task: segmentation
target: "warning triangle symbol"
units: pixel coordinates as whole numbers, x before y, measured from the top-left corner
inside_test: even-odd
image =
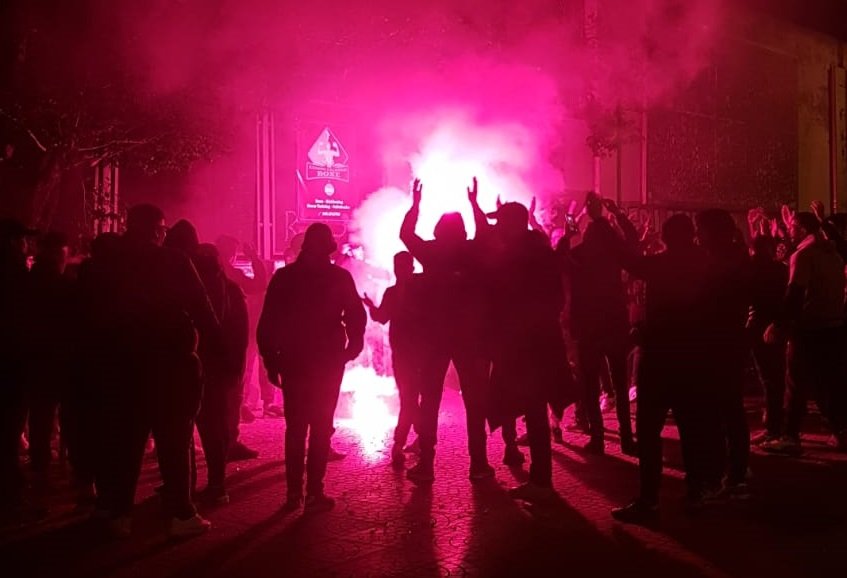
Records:
[[[347,153],[343,146],[330,129],[327,127],[322,131],[309,150],[308,155],[309,159],[313,164],[329,168],[335,167],[346,166],[348,162],[349,158]]]

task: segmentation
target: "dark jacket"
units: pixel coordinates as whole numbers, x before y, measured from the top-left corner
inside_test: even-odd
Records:
[[[295,263],[276,271],[269,285],[257,331],[258,348],[267,367],[282,373],[299,368],[307,368],[323,364],[332,365],[341,364],[358,354],[363,349],[366,314],[351,275],[345,270],[326,261],[309,259],[302,254]]]

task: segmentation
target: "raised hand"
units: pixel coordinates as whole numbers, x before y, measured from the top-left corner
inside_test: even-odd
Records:
[[[503,205],[503,203],[499,195],[498,195],[496,199],[496,205],[497,209],[501,208]]]
[[[255,259],[258,255],[256,250],[254,246],[249,242],[242,242],[242,250],[246,256],[250,259]]]
[[[604,208],[611,214],[616,214],[620,211],[617,205],[612,199],[603,198],[605,199],[601,199],[601,203]]]
[[[775,218],[769,220],[770,228],[770,233],[773,238],[777,238],[779,235],[780,229],[778,220]]]
[[[537,202],[536,197],[532,197],[528,211],[530,216],[533,217],[535,213],[536,209]]]
[[[782,205],[781,210],[781,217],[784,224],[786,228],[790,228],[794,217],[794,213],[788,205]]]
[[[416,178],[413,182],[412,186],[413,206],[418,207],[420,204],[422,197],[422,192],[423,186],[420,179]]]
[[[367,294],[364,294],[363,298],[362,299],[363,303],[370,309],[371,309],[375,308],[375,304]]]
[[[825,207],[823,203],[818,200],[814,200],[811,204],[811,210],[816,217],[819,221],[823,221],[825,218]]]
[[[467,188],[468,199],[472,205],[476,205],[478,201],[478,182],[476,177],[473,177],[472,182],[472,186]]]

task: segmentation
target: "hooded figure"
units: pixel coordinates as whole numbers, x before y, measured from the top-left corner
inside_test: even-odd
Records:
[[[298,509],[303,500],[303,479],[307,431],[309,437],[306,492],[306,509],[315,511],[329,510],[335,502],[324,494],[323,485],[333,426],[333,418],[346,363],[357,357],[363,349],[366,314],[351,274],[330,262],[330,256],[337,248],[331,231],[326,224],[316,223],[307,228],[301,252],[295,263],[276,271],[269,286],[257,331],[258,347],[272,382],[282,389],[286,422],[285,460],[288,496],[285,509]]]

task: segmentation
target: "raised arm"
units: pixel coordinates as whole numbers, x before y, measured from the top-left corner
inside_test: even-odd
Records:
[[[428,243],[421,238],[415,231],[420,211],[420,205],[423,186],[419,179],[415,179],[412,188],[413,201],[412,206],[407,213],[401,226],[400,235],[401,240],[415,259],[425,266],[428,259]]]
[[[468,199],[472,209],[476,232],[475,237],[478,238],[484,237],[490,233],[492,229],[484,212],[479,205],[478,200],[478,185],[477,178],[473,176],[472,186],[467,188]]]

